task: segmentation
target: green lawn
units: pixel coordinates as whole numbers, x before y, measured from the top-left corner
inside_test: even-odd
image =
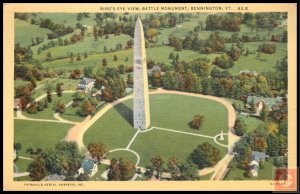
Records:
[[[82,117],[80,116],[76,113],[79,107],[73,107],[71,106],[73,105],[69,106],[63,114],[60,114],[60,117],[64,119],[76,122],[80,122],[84,120],[87,117]]]
[[[52,95],[52,102],[50,103],[48,103],[48,108],[46,108],[43,110],[34,114],[31,114],[26,111],[24,111],[22,112],[24,116],[31,118],[42,119],[56,119],[53,117],[54,113],[54,109],[53,111],[54,106],[58,100],[62,100],[65,105],[71,101],[73,97],[72,98],[73,93],[63,93],[62,97],[58,97],[57,95]],[[44,100],[45,98],[41,99]]]
[[[83,140],[84,144],[87,145],[92,142],[102,141],[106,145],[109,150],[114,149],[121,148],[125,148],[131,139],[134,135],[136,131],[132,126],[127,120],[131,120],[132,118],[131,108],[129,108],[123,104],[119,104],[110,110],[92,125],[87,131],[84,135]],[[124,119],[124,117],[127,118],[128,119]]]
[[[256,54],[251,54],[247,56],[242,56],[235,62],[235,66],[232,68],[228,71],[234,74],[238,73],[242,70],[246,70],[255,71],[259,73],[262,72],[271,71],[275,71],[274,67],[276,66],[276,62],[281,60],[286,54],[287,56],[287,45],[286,43],[282,43],[266,42],[268,43],[275,44],[276,46],[276,52],[273,54],[269,54],[261,53],[260,60],[256,59]],[[245,43],[244,47],[249,49],[252,52],[256,52],[257,48],[264,42],[253,42],[249,43]]]
[[[71,64],[69,58],[64,59],[54,60],[50,62],[46,62],[42,63],[44,67],[47,67],[51,69],[62,69],[69,70],[78,69],[82,69],[86,66],[90,66],[101,67],[103,68],[102,63],[103,58],[107,59],[108,67],[116,67],[122,64],[129,67],[133,65],[133,49],[123,50],[115,52],[109,53],[105,53],[89,55],[87,59],[83,59],[79,61],[74,60]],[[173,47],[165,46],[161,47],[155,47],[147,48],[146,51],[147,59],[151,59],[157,62],[161,62],[170,65],[172,61],[168,57],[171,52],[174,52],[175,56],[178,53],[180,60],[191,61],[203,57],[213,59],[220,54],[201,54],[197,52],[190,50],[183,50],[179,52],[175,51]],[[113,61],[115,54],[118,58],[118,61]]]
[[[108,165],[103,164],[99,164],[98,166],[98,170],[96,174],[88,180],[93,181],[102,181],[103,179],[101,176],[104,171],[105,171],[108,166]]]
[[[53,59],[55,59],[61,57],[68,57],[72,51],[74,55],[75,56],[79,53],[83,59],[83,55],[86,51],[89,55],[93,54],[104,53],[104,46],[106,46],[107,50],[108,51],[115,50],[117,44],[121,43],[124,49],[128,41],[132,39],[129,35],[122,34],[119,36],[114,36],[113,34],[107,35],[110,37],[106,40],[105,37],[99,38],[96,42],[91,34],[89,37],[86,32],[85,40],[81,42],[77,42],[76,44],[72,44],[65,46],[58,46],[50,48],[46,50],[42,51],[40,55],[37,54],[37,51],[40,46],[41,48],[43,44],[42,44],[32,47],[34,55],[35,58],[44,60],[46,59],[46,55],[49,51],[50,52]],[[67,35],[61,38],[64,38],[62,39],[68,38],[69,40],[70,36],[71,35]],[[76,56],[75,58],[74,56],[74,61],[76,60]],[[70,60],[69,57],[68,60]]]
[[[250,132],[257,128],[257,127],[259,124],[263,124],[263,120],[262,122],[260,119],[253,117],[237,116],[243,118],[246,124],[247,128],[247,132]]]
[[[33,37],[35,41],[36,36],[37,37],[43,37],[45,40],[47,37],[47,33],[51,32],[50,31],[50,30],[43,28],[38,27],[40,26],[30,24],[30,22],[17,19],[15,19],[15,27],[14,25],[15,31],[15,43],[19,43],[20,45],[21,46],[26,47],[32,44],[32,39]]]
[[[225,107],[218,103],[213,101],[200,98],[168,94],[159,94],[150,96],[151,126],[155,126],[196,133],[214,136],[220,133],[222,129],[225,133],[227,129],[227,112]],[[171,132],[162,131],[154,128],[151,132],[139,134],[129,149],[137,151],[141,158],[141,165],[148,165],[148,160],[156,154],[160,155],[166,159],[174,155],[182,159],[186,159],[187,155],[198,145],[205,142],[209,142],[220,148],[224,155],[227,149],[216,144],[210,139]],[[128,100],[108,111],[105,115],[98,120],[94,124],[84,135],[84,141],[85,145],[91,142],[101,141],[110,149],[125,148],[134,135],[135,131],[132,127],[132,100]],[[190,129],[188,123],[193,116],[196,113],[204,114],[205,120],[200,130]],[[129,156],[123,152],[116,152],[117,157],[122,156],[131,158],[135,155]],[[227,137],[226,135],[223,143],[227,144]],[[218,122],[214,122],[217,118]],[[162,149],[164,147],[167,149]]]
[[[136,164],[137,160],[136,154],[135,156],[133,153],[132,153],[128,151],[115,151],[117,152],[110,153],[107,155],[107,159],[111,159],[113,158],[117,159],[121,158],[129,160],[135,164]]]
[[[243,175],[245,171],[237,168],[235,168],[229,171],[227,175],[225,175],[225,179],[223,180],[274,180],[273,176],[274,170],[273,165],[269,162],[265,162],[265,166],[264,169],[260,169],[258,172],[258,176],[257,177],[247,178]]]
[[[222,158],[226,153],[227,148],[221,147],[214,143],[212,139],[182,134],[164,131],[154,129],[148,132],[139,134],[138,135],[133,143],[130,148],[138,153],[141,159],[139,165],[143,167],[151,165],[150,159],[156,156],[160,156],[165,162],[172,157],[176,157],[181,160],[185,161],[191,152],[200,144],[207,142],[211,144],[220,149]]]
[[[26,176],[22,177],[14,178],[14,181],[31,181],[31,178],[29,176]]]
[[[210,180],[210,179],[214,172],[212,172],[205,175],[201,176],[200,175],[200,180]]]
[[[159,94],[157,95],[150,95],[151,126],[166,128],[177,130],[214,136],[218,134],[223,130],[223,132],[227,132],[227,124],[228,120],[227,109],[221,104],[217,102],[211,100],[195,97],[178,95],[170,94]],[[194,118],[192,117],[197,114],[204,115],[204,121],[202,125],[199,130],[194,129],[190,129],[189,122]]]
[[[66,124],[46,122],[27,121],[23,120],[14,120],[14,143],[20,143],[22,147],[19,151],[19,156],[28,156],[26,153],[26,149],[30,147],[34,148],[38,148],[47,149],[52,147],[66,136],[67,132],[72,126],[73,125]]]
[[[27,168],[32,161],[23,159],[21,158],[19,158],[15,163],[15,164],[18,168],[18,172],[21,173],[19,172],[24,172],[28,169]]]

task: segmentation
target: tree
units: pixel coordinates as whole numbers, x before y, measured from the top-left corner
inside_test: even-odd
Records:
[[[70,54],[70,63],[73,63],[74,59],[74,56],[72,51]]]
[[[157,178],[160,179],[161,177],[161,175],[163,171],[163,164],[164,162],[160,156],[155,156],[157,157],[151,158],[150,163],[151,161],[152,165],[156,171],[157,173]]]
[[[93,34],[95,42],[96,41],[98,40],[98,31],[95,25],[94,24],[93,30]]]
[[[190,122],[190,126],[195,129],[199,129],[203,123],[204,119],[204,115],[200,115],[198,114],[194,116],[192,121]]]
[[[108,180],[119,181],[123,181],[130,180],[133,176],[135,172],[135,165],[130,161],[125,159],[119,158],[121,159],[117,160],[114,158],[113,158],[109,167],[109,172],[107,176],[108,178]]]
[[[50,50],[48,53],[47,51],[46,58],[49,59],[52,57]]]
[[[152,86],[155,87],[160,87],[161,85],[162,80],[162,76],[160,71],[153,71],[150,77],[150,81]]]
[[[169,57],[168,58],[172,60],[176,59],[175,58],[175,56],[173,52],[170,52]]]
[[[107,61],[105,57],[102,61],[102,66],[105,67],[107,66]]]
[[[20,143],[14,143],[14,149],[17,151],[19,151],[22,147]]]
[[[127,74],[127,81],[126,81],[128,85],[133,85],[133,78],[131,74]]]
[[[77,69],[73,70],[70,74],[70,78],[72,79],[76,79],[80,78],[81,72],[79,69]]]
[[[88,100],[85,100],[82,104],[79,111],[80,115],[86,116],[89,115],[93,115],[95,113],[96,109],[94,105]]]
[[[264,102],[263,105],[260,115],[261,120],[266,121],[268,117],[269,113],[269,111],[267,106]]]
[[[32,102],[34,103],[30,103],[32,104],[28,107],[27,112],[31,114],[33,114],[37,113],[38,104],[36,102]]]
[[[266,127],[268,134],[274,134],[274,135],[278,134],[279,130],[279,127],[277,123],[273,122],[267,122],[266,125]]]
[[[76,60],[79,61],[81,61],[81,55],[78,53]]]
[[[81,174],[75,179],[78,181],[88,181],[90,178],[88,174],[84,173],[82,174]]]
[[[90,143],[88,146],[88,150],[90,154],[92,157],[92,158],[96,157],[99,163],[101,161],[103,157],[107,152],[108,151],[105,145],[101,142],[96,142],[98,143]]]
[[[53,85],[52,85],[48,83],[47,83],[45,87],[45,89],[47,96],[47,100],[50,104],[52,101],[52,96],[51,92],[53,91]]]
[[[58,100],[57,103],[56,103],[54,108],[55,112],[60,113],[64,113],[65,111],[65,107],[64,103],[60,100]]]
[[[113,97],[112,90],[109,88],[105,88],[100,91],[102,91],[101,100],[108,102],[112,102],[113,101]]]
[[[156,37],[157,34],[156,29],[152,28],[150,28],[149,30],[148,28],[147,35],[150,39],[152,42],[153,40],[153,38]]]
[[[272,134],[268,136],[267,139],[267,151],[266,153],[272,157],[277,156],[278,156],[280,148],[279,142],[277,137],[275,136],[277,135]]]
[[[56,86],[56,91],[58,96],[61,97],[62,95],[62,91],[63,91],[62,87],[63,83],[59,82],[58,82]]]
[[[191,180],[199,180],[200,178],[199,179],[198,169],[196,165],[188,163],[183,163],[179,161],[175,158],[173,157],[174,158],[170,158],[167,165],[171,175],[173,181],[174,180],[186,180],[184,181]]]
[[[88,53],[86,52],[85,51],[84,56],[85,59],[88,58]]]
[[[253,14],[252,18],[247,21],[247,26],[250,27],[251,31],[251,35],[253,32],[253,31],[257,26],[257,21],[255,16]]]
[[[40,156],[36,158],[35,158],[32,163],[31,162],[27,169],[27,170],[29,173],[29,177],[30,177],[32,181],[39,181],[43,179],[46,175],[47,173],[45,160]]]
[[[194,149],[190,156],[191,159],[193,163],[195,163],[198,167],[200,169],[213,166],[221,159],[220,150],[215,147],[212,145],[206,142],[204,144],[198,145],[196,149]]]
[[[79,91],[73,94],[73,101],[77,102],[84,101],[82,100],[86,99],[86,93],[82,91]]]
[[[118,59],[117,55],[115,53],[114,57],[114,61],[117,61]]]
[[[241,136],[243,136],[247,130],[247,127],[245,122],[243,118],[239,117],[238,117],[235,122],[234,128],[236,133],[236,135]]]
[[[252,142],[251,145],[251,149],[254,151],[265,152],[267,150],[268,146],[265,138],[261,137],[255,137]]]
[[[54,147],[46,151],[43,155],[44,159],[45,159],[47,171],[52,174],[56,174],[68,176],[74,176],[77,172],[81,165],[82,157],[79,152],[79,148],[76,142],[59,141]]]

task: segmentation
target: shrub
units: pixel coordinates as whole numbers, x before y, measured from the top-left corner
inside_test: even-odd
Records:
[[[274,44],[265,43],[261,45],[260,45],[258,49],[258,52],[262,52],[268,54],[272,54],[276,52],[276,45]]]
[[[190,126],[195,129],[199,129],[201,126],[204,120],[204,116],[202,115],[198,115],[200,114],[194,116],[192,121],[190,122]]]

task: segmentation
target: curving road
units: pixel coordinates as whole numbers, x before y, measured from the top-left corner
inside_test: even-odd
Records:
[[[160,88],[156,90],[149,92],[149,95],[158,94],[173,94],[203,98],[213,100],[218,102],[225,106],[227,110],[228,114],[228,133],[226,133],[228,136],[228,151],[224,158],[220,161],[214,167],[200,170],[199,174],[203,175],[209,173],[214,172],[210,180],[217,180],[221,179],[226,171],[227,167],[229,163],[233,157],[232,152],[234,145],[239,139],[239,137],[235,135],[233,127],[236,119],[236,113],[230,102],[224,99],[218,97],[206,95],[192,93],[177,91],[169,90],[165,90]],[[92,125],[102,116],[109,110],[113,107],[129,99],[133,98],[133,95],[130,95],[123,98],[117,100],[105,106],[94,116],[90,120],[88,119],[79,124],[73,127],[75,128],[69,131],[68,136],[73,138],[64,138],[68,140],[76,141],[81,149],[84,149],[85,147],[83,143],[83,138],[84,134],[89,128]]]

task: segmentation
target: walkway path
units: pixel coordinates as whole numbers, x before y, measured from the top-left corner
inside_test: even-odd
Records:
[[[20,156],[18,156],[18,158],[26,160],[32,160],[30,161],[34,160],[31,158]]]
[[[21,177],[26,176],[30,175],[29,174],[29,172],[22,172],[20,173],[15,173],[13,174],[13,178]]]
[[[84,148],[84,145],[82,139],[82,134],[81,136],[82,130],[86,124],[90,121],[91,117],[90,115],[86,117],[82,122],[78,123],[70,129],[69,129],[67,134],[65,138],[63,138],[67,141],[73,141],[77,142],[78,145],[80,149]]]
[[[80,122],[75,122],[64,119],[60,117],[60,113],[54,113],[54,115],[53,115],[55,119],[57,119],[59,121],[64,123],[75,124],[75,125],[79,123]]]
[[[75,122],[64,119],[59,116],[59,113],[54,113],[54,115],[53,115],[56,120],[52,119],[42,119],[30,118],[23,115],[21,110],[17,110],[15,119],[29,120],[34,121],[47,122],[51,122],[73,124],[78,124],[78,122]],[[48,94],[43,94],[35,99],[36,102],[46,97],[47,95]],[[77,91],[73,91],[69,90],[71,91],[63,91],[63,93],[74,93]],[[72,101],[67,104],[66,108],[71,105],[73,101]],[[52,94],[56,94],[56,92],[52,92]]]

